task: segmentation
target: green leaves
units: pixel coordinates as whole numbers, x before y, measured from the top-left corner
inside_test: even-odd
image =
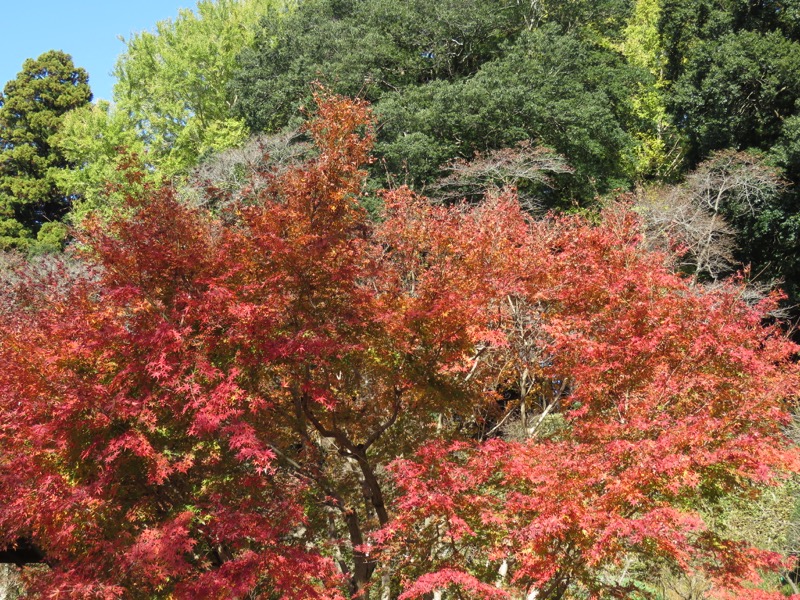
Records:
[[[71,110],[87,104],[91,98],[86,71],[74,66],[70,56],[59,51],[49,51],[35,60],[27,60],[17,78],[7,83],[0,97],[0,249],[17,248],[35,248],[39,250],[59,248],[65,238],[65,228],[53,225],[65,216],[71,205],[73,197],[60,191],[57,182],[59,171],[69,166],[69,162],[57,145],[54,138],[59,133],[64,115]]]
[[[522,19],[513,6],[499,0],[468,0],[443,2],[372,0],[366,2],[316,0],[300,3],[295,12],[285,16],[275,10],[264,20],[254,47],[242,54],[239,70],[230,89],[240,99],[239,112],[253,131],[276,131],[296,117],[298,106],[308,102],[310,94],[309,82],[319,79],[336,92],[362,97],[375,102],[388,92],[437,79],[458,79],[472,75],[487,61],[501,54],[502,45],[515,38],[523,28]]]
[[[634,125],[630,102],[640,78],[647,78],[650,74],[624,64],[616,53],[582,40],[574,35],[563,35],[553,26],[526,33],[501,57],[484,65],[472,78],[451,82],[439,81],[385,96],[375,109],[383,122],[377,149],[393,172],[408,171],[414,181],[425,182],[437,176],[442,163],[457,157],[470,159],[476,151],[507,147],[523,140],[532,139],[559,152],[575,170],[575,177],[564,177],[566,185],[558,192],[564,202],[573,194],[584,199],[619,184],[632,174],[635,141],[629,132]]]
[[[375,103],[381,122],[377,151],[380,161],[374,172],[422,186],[441,176],[441,167],[455,158],[470,159],[474,153],[503,148],[527,139],[560,152],[577,172],[559,191],[567,202],[577,195],[582,201],[626,183],[635,170],[638,142],[632,133],[645,125],[630,103],[638,85],[651,85],[652,74],[626,63],[604,36],[615,35],[628,14],[614,2],[604,3],[600,9],[614,15],[599,26],[588,15],[589,4],[570,3],[569,7],[546,3],[536,15],[526,13],[523,5],[492,0],[434,3],[417,0],[401,3],[372,0],[357,2],[306,2],[283,21],[266,20],[255,46],[241,55],[241,67],[230,89],[242,100],[238,110],[252,130],[274,131],[292,123],[298,108],[308,103],[310,81],[320,79],[337,92],[363,97]]]
[[[236,65],[235,57],[254,40],[256,25],[261,17],[283,5],[276,0],[200,0],[195,11],[183,10],[176,19],[158,22],[155,32],[141,32],[128,39],[126,52],[118,59],[115,74],[118,80],[113,91],[117,109],[133,118],[139,133],[152,153],[151,161],[157,162],[166,174],[171,175],[197,163],[200,158],[210,152],[233,146],[244,140],[245,134],[242,124],[235,119],[232,110],[238,100],[227,91]]]
[[[754,148],[767,149],[775,143],[780,135],[784,120],[796,112],[795,103],[800,96],[800,44],[785,37],[778,31],[763,34],[750,31],[741,31],[701,43],[689,56],[682,76],[675,82],[671,97],[672,108],[681,127],[689,136],[694,157],[702,157],[712,150],[727,148]]]

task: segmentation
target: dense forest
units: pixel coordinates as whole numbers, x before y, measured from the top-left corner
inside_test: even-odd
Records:
[[[800,598],[800,366],[796,327],[800,311],[800,0],[200,0],[195,8],[128,38],[116,64],[113,102],[93,101],[90,75],[62,48],[28,59],[0,95],[0,560],[0,594],[10,598],[485,600]]]

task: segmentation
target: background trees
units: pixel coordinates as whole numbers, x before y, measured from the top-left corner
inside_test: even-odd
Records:
[[[647,72],[627,64],[603,42],[605,35],[618,35],[627,14],[614,2],[592,8],[613,14],[597,32],[587,7],[570,6],[569,12],[548,4],[527,15],[525,3],[507,3],[491,0],[451,3],[404,2],[400,4],[371,0],[367,2],[305,3],[278,28],[266,20],[255,47],[244,52],[231,88],[241,101],[237,108],[251,130],[275,131],[289,124],[298,107],[308,102],[310,81],[320,79],[337,92],[365,97],[376,104],[381,123],[376,151],[380,161],[373,172],[380,177],[387,173],[419,186],[439,178],[442,165],[456,158],[470,159],[474,152],[509,147],[524,139],[557,149],[575,169],[575,180],[560,195],[586,200],[625,182],[633,173],[636,142],[630,133],[640,124],[629,102],[638,82],[650,79]]]
[[[664,3],[658,23],[666,56],[665,72],[670,83],[667,95],[675,125],[685,135],[689,169],[712,157],[713,153],[726,149],[737,151],[752,149],[764,152],[759,161],[780,168],[787,184],[773,196],[771,201],[737,217],[734,226],[740,233],[738,255],[742,261],[753,265],[754,272],[783,279],[794,303],[797,292],[797,254],[793,247],[797,238],[798,197],[797,192],[797,172],[793,162],[793,130],[800,99],[799,32],[793,19],[798,9],[797,3],[695,2],[671,0]]]
[[[294,12],[286,17],[274,12],[263,21],[254,46],[243,52],[232,85],[233,93],[240,99],[239,112],[252,130],[274,131],[298,116],[297,107],[310,99],[309,81],[319,79],[339,93],[360,96],[374,102],[387,92],[437,79],[457,79],[474,74],[481,64],[500,55],[502,45],[517,36],[523,27],[519,8],[496,0],[475,0],[431,3],[415,0],[399,3],[376,0],[366,2],[319,0],[300,4]]]
[[[623,65],[615,54],[571,35],[562,35],[556,27],[543,27],[522,36],[502,57],[487,64],[471,78],[453,82],[439,81],[387,95],[375,108],[383,124],[377,150],[391,172],[408,172],[411,181],[418,183],[429,181],[439,175],[441,165],[456,157],[470,158],[474,152],[511,146],[523,140],[534,140],[559,152],[575,170],[573,176],[562,179],[563,188],[556,195],[559,199],[588,198],[623,182],[633,170],[635,141],[625,126],[635,120],[629,103],[639,77],[647,74]]]
[[[672,92],[673,111],[681,118],[681,128],[688,134],[694,158],[704,157],[711,151],[726,148],[756,148],[767,150],[782,136],[783,121],[797,111],[796,102],[800,96],[800,43],[786,38],[779,30],[765,33],[744,30],[725,34],[716,39],[703,41],[690,55],[681,75],[675,82]]]
[[[0,249],[23,248],[51,249],[60,247],[66,232],[60,221],[70,208],[73,196],[58,189],[56,172],[71,165],[54,141],[61,127],[63,117],[68,111],[87,104],[91,98],[87,74],[83,69],[75,67],[69,55],[59,51],[50,51],[35,59],[27,59],[16,79],[7,83],[0,97]]]
[[[792,236],[784,237],[780,228],[785,215],[780,203],[786,182],[780,178],[778,170],[766,164],[762,155],[755,153],[723,151],[714,154],[692,171],[680,185],[649,189],[640,194],[639,207],[655,239],[660,239],[663,248],[676,243],[685,251],[684,265],[696,278],[716,280],[730,275],[742,266],[756,259],[757,264],[766,265],[775,260],[783,260],[785,270],[791,268],[792,252],[785,244],[792,243]]]
[[[71,219],[77,224],[87,212],[98,210],[108,212],[118,207],[119,196],[109,189],[109,184],[123,180],[119,170],[136,163],[151,181],[167,180],[183,176],[201,161],[214,153],[242,144],[249,134],[234,109],[239,99],[227,90],[239,53],[253,42],[257,22],[266,14],[284,15],[289,9],[289,4],[267,0],[201,0],[194,10],[183,10],[176,19],[157,22],[155,30],[137,33],[126,41],[127,50],[119,57],[115,70],[114,103],[87,107],[70,115],[58,140],[60,151],[72,161],[71,168],[59,173],[59,184],[66,194],[80,196],[82,201]]]
[[[66,168],[53,172],[58,188],[76,198],[68,216],[71,225],[78,225],[87,214],[108,215],[118,210],[125,193],[121,189],[128,182],[125,171],[132,167],[137,167],[144,178],[153,183],[164,181],[169,177],[151,162],[147,144],[140,136],[130,115],[115,109],[107,102],[101,101],[96,104],[89,104],[71,111],[64,116],[59,133],[54,137],[54,141],[69,163]]]
[[[224,149],[242,146],[248,134],[289,136],[302,120],[302,108],[310,103],[312,81],[321,80],[337,92],[362,97],[374,103],[380,120],[370,186],[375,190],[388,182],[402,182],[433,193],[454,161],[471,161],[476,154],[509,151],[519,143],[548,148],[561,156],[567,165],[536,190],[536,207],[594,206],[634,186],[676,184],[716,151],[763,151],[762,163],[780,169],[784,185],[759,220],[759,232],[740,220],[727,224],[736,230],[737,258],[766,280],[783,280],[793,298],[797,274],[794,245],[798,199],[795,184],[797,87],[797,31],[790,17],[794,5],[646,0],[596,3],[504,2],[493,0],[447,3],[319,0],[298,5],[253,0],[200,2],[196,9],[131,38],[117,66],[116,107],[87,107],[69,116],[56,144],[69,165],[52,172],[64,196],[84,199],[71,220],[78,223],[86,211],[113,211],[116,200],[106,183],[122,180],[118,168],[138,162],[152,181],[180,178]],[[779,261],[758,249],[781,247]],[[752,249],[740,241],[754,239],[759,240]]]
[[[243,52],[230,88],[241,101],[237,110],[252,131],[271,132],[296,125],[296,109],[308,104],[310,80],[320,79],[337,91],[374,101],[380,120],[372,176],[380,182],[403,181],[419,189],[432,189],[453,160],[471,160],[474,154],[511,148],[521,141],[556,150],[573,169],[552,179],[552,188],[540,194],[539,205],[553,207],[586,206],[636,185],[676,184],[715,152],[761,150],[765,164],[779,168],[786,183],[765,214],[753,217],[763,225],[751,250],[752,230],[739,231],[740,222],[728,224],[737,231],[737,257],[764,280],[783,280],[794,299],[797,262],[790,249],[796,236],[797,197],[795,191],[797,84],[798,31],[791,16],[798,10],[794,3],[688,2],[681,0],[587,3],[516,2],[392,3],[370,0],[366,2],[306,3],[281,23],[266,19],[254,45]],[[760,248],[765,237],[782,248],[780,260],[766,259]]]

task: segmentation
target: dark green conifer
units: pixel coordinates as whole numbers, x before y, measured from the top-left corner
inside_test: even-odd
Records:
[[[53,137],[58,131],[64,114],[77,107],[87,104],[92,98],[86,71],[74,65],[71,56],[60,51],[51,50],[34,59],[26,60],[21,71],[14,80],[8,82],[0,96],[0,249],[16,248],[40,251],[57,248],[63,241],[66,232],[61,220],[69,209],[73,199],[59,191],[55,178],[56,172],[69,166],[62,154],[53,142]]]

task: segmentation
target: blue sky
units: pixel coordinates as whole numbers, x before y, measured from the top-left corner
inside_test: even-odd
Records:
[[[196,0],[1,0],[3,25],[0,37],[0,88],[16,76],[26,58],[35,58],[50,49],[62,50],[72,55],[75,64],[87,70],[95,99],[111,99],[113,80],[110,74],[117,57],[125,49],[118,36],[128,37],[134,32],[154,29],[157,21],[177,16],[179,8],[194,8]]]

